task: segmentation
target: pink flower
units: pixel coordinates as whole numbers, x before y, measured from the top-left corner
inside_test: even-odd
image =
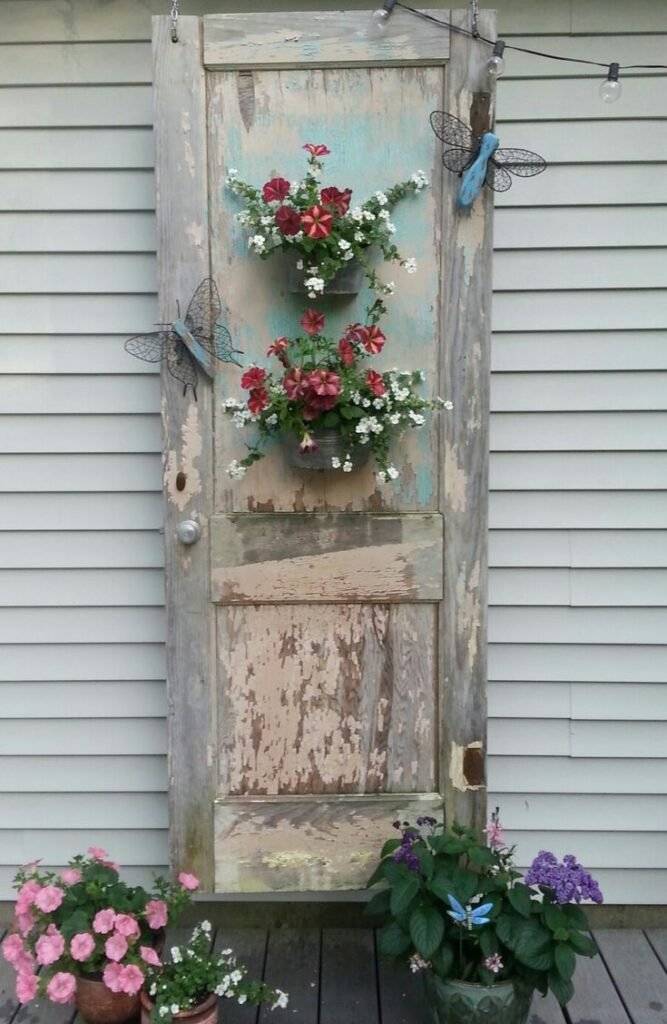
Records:
[[[86,932],[75,934],[70,942],[70,951],[73,959],[82,962],[88,959],[95,949],[95,939],[90,933]]]
[[[301,229],[301,217],[298,211],[293,207],[282,205],[276,211],[274,216],[275,222],[278,228],[283,235],[290,236],[296,235]]]
[[[112,962],[107,964],[103,972],[103,980],[105,985],[113,992],[118,993],[122,991],[121,985],[121,981],[124,969],[119,963]]]
[[[355,350],[350,340],[344,337],[339,342],[338,348],[341,361],[344,365],[349,367],[354,364],[356,356]]]
[[[89,855],[93,860],[104,861],[108,859],[109,855],[107,851],[100,847],[96,846],[90,846],[87,851]]]
[[[322,204],[338,215],[343,216],[348,212],[352,194],[352,190],[348,188],[343,191],[334,186],[321,189],[320,199]]]
[[[46,886],[37,893],[34,899],[35,906],[44,913],[50,913],[57,909],[62,903],[64,896],[63,890],[56,886],[52,885]]]
[[[190,874],[182,871],[178,876],[178,880],[183,888],[189,891],[195,891],[199,886],[199,879],[194,874]]]
[[[21,914],[27,912],[34,903],[36,895],[41,891],[41,885],[35,880],[29,880],[19,889],[16,904],[16,913]]]
[[[76,884],[81,881],[82,875],[80,870],[75,868],[67,868],[61,872],[60,877],[65,884],[70,886]]]
[[[266,370],[257,366],[253,366],[244,372],[241,378],[241,387],[246,390],[252,390],[262,387],[267,377]]]
[[[122,991],[130,995],[135,995],[141,988],[144,982],[144,975],[140,968],[133,963],[122,968],[120,979],[121,992]]]
[[[309,238],[316,239],[326,238],[330,235],[333,225],[333,216],[322,206],[316,204],[312,206],[301,215],[301,223],[303,231]]]
[[[125,937],[118,933],[114,933],[111,937],[106,940],[105,947],[106,954],[109,960],[119,961],[126,955],[128,948],[128,943]]]
[[[361,340],[367,352],[372,355],[377,355],[382,349],[387,338],[376,324],[366,328]]]
[[[324,315],[313,309],[307,309],[302,316],[299,322],[308,335],[320,335],[324,327],[325,323],[325,319]]]
[[[29,951],[25,950],[19,954],[19,956],[14,966],[17,973],[34,973],[35,969],[35,958]]]
[[[329,396],[336,396],[340,395],[341,389],[341,380],[339,375],[332,371],[322,370],[314,370],[309,375],[308,382],[315,394],[322,397]]]
[[[250,392],[247,404],[249,411],[254,415],[258,415],[266,409],[271,401],[267,389],[262,387],[254,389]],[[196,884],[193,888],[197,888]]]
[[[386,392],[386,387],[382,375],[372,370],[368,370],[366,376],[366,383],[371,393],[377,397],[382,397]]]
[[[34,999],[37,993],[38,982],[37,975],[32,973],[19,973],[16,980],[16,997],[19,1003],[24,1004],[28,1003]]]
[[[49,929],[46,934],[42,935],[37,941],[35,948],[37,962],[41,965],[49,965],[57,961],[63,954],[65,950],[65,940],[58,930],[51,926],[54,930]]]
[[[318,450],[319,446],[310,433],[305,432],[299,445],[301,452],[313,452]]]
[[[488,956],[483,962],[484,967],[493,974],[498,974],[504,969],[504,964],[501,955],[497,953]]]
[[[16,925],[21,935],[25,936],[32,928],[35,922],[34,915],[29,911],[24,911],[26,912],[16,914]]]
[[[129,914],[117,914],[114,921],[115,931],[129,939],[139,938],[140,933],[140,929],[136,918]]]
[[[116,914],[113,909],[109,908],[100,911],[96,914],[93,923],[93,930],[99,934],[106,934],[113,931]]]
[[[144,962],[152,966],[159,967],[163,965],[155,949],[149,946],[140,946],[139,952],[141,957]]]
[[[159,929],[166,926],[168,918],[168,912],[166,903],[161,900],[151,900],[146,904],[145,911],[145,915],[150,928],[155,929]]]
[[[283,379],[283,387],[287,397],[291,400],[296,400],[302,397],[307,389],[307,380],[303,372],[300,368],[296,367],[289,370]]]
[[[76,989],[76,979],[74,975],[68,972],[57,972],[51,979],[47,987],[47,996],[52,1002],[60,1004],[72,1003]]]
[[[274,201],[281,202],[289,194],[290,182],[282,177],[274,177],[265,183],[262,189],[262,196],[264,201],[268,203]]]
[[[14,966],[24,951],[25,947],[22,939],[19,935],[12,933],[6,937],[2,944],[2,952],[5,960]]]
[[[331,152],[325,144],[305,144],[303,147],[311,156],[318,157],[329,155]]]
[[[504,848],[506,843],[503,828],[497,818],[492,818],[489,822],[485,830],[488,846],[492,849],[500,849]]]

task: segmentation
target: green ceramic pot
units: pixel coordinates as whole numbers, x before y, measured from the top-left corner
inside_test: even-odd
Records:
[[[453,980],[443,981],[431,972],[425,975],[426,992],[434,1024],[526,1024],[530,1009],[532,993],[528,989],[515,987],[512,982],[501,982],[489,988],[480,984]]]

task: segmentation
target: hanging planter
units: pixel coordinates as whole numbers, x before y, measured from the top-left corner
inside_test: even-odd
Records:
[[[241,376],[241,385],[249,394],[245,401],[229,397],[222,406],[238,428],[250,427],[260,434],[244,459],[231,461],[226,472],[234,479],[241,479],[249,467],[265,455],[261,443],[275,436],[284,446],[289,464],[299,469],[350,472],[364,464],[372,452],[377,466],[377,480],[382,483],[399,478],[399,470],[388,461],[391,445],[403,432],[424,427],[428,411],[452,407],[442,399],[426,400],[418,394],[424,376],[421,371],[390,370],[383,373],[366,367],[365,360],[382,352],[387,339],[377,323],[386,308],[380,298],[367,310],[367,324],[351,324],[337,342],[323,335],[325,317],[313,308],[305,311],[300,321],[303,332],[298,338],[277,337],[266,352],[277,359],[282,369],[271,372],[254,364]]]
[[[324,284],[323,294],[332,296],[339,295],[355,295],[362,289],[364,274],[364,270],[358,260],[354,259],[348,262],[336,272],[332,278]],[[291,251],[286,254],[288,292],[295,294],[307,294],[309,290],[306,280],[310,275],[304,268],[304,259],[297,253]]]
[[[395,226],[391,219],[391,210],[405,197],[419,193],[429,184],[422,170],[413,173],[410,178],[382,190],[377,190],[359,206],[351,206],[352,190],[329,186],[322,188],[320,182],[324,169],[323,159],[331,152],[326,145],[308,143],[303,148],[308,152],[308,165],[304,178],[292,182],[281,176],[271,177],[260,189],[240,179],[236,168],[228,169],[226,184],[230,191],[246,203],[235,219],[249,232],[248,248],[263,260],[280,251],[290,257],[288,268],[288,290],[315,298],[323,295],[352,295],[359,291],[365,275],[371,289],[380,295],[393,294],[394,283],[383,283],[367,262],[368,249],[375,246],[385,260],[397,263],[411,274],[417,271],[416,259],[401,256],[394,241]]]
[[[310,436],[314,446],[304,449],[300,440],[296,435],[287,435],[282,442],[289,463],[292,467],[302,470],[348,472],[358,469],[367,463],[370,455],[369,446],[353,445],[345,442],[340,433],[334,429],[318,428],[311,431]]]

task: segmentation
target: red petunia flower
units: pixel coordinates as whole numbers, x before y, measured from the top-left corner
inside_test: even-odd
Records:
[[[346,336],[339,341],[338,349],[341,362],[347,367],[351,366],[355,363],[356,353],[353,344]]]
[[[348,212],[352,194],[352,190],[348,188],[343,191],[334,186],[322,189],[320,195],[322,205],[326,207],[338,215],[343,216]]]
[[[306,333],[313,336],[320,334],[324,328],[325,323],[325,319],[324,315],[313,309],[307,309],[302,316],[299,322]]]
[[[368,353],[372,355],[376,355],[381,352],[387,338],[376,324],[366,329],[365,336],[361,338],[361,342]]]
[[[241,379],[241,387],[247,390],[261,388],[265,381],[267,375],[265,370],[254,365],[244,372]]]
[[[325,144],[306,144],[302,147],[312,155],[310,156],[319,157],[329,155],[331,152]]]
[[[382,397],[386,392],[386,387],[382,375],[373,370],[368,370],[366,376],[366,383],[372,394],[378,397]]]
[[[267,355],[274,355],[278,357],[289,347],[289,341],[286,337],[282,336],[275,339],[267,350]]]
[[[301,217],[298,211],[293,207],[282,205],[276,210],[275,217],[275,223],[283,235],[290,236],[296,235],[301,229]]]
[[[267,390],[262,387],[251,390],[247,404],[250,411],[254,416],[260,413],[269,405],[269,396]]]
[[[281,177],[274,177],[265,183],[262,189],[262,196],[265,202],[281,201],[289,194],[290,182]]]
[[[333,224],[333,215],[319,205],[314,205],[301,215],[301,224],[304,231],[310,238],[317,239],[329,237]]]
[[[341,392],[341,378],[336,372],[319,369],[313,371],[309,374],[308,383],[317,396],[324,397],[332,396],[337,397]]]
[[[295,367],[288,372],[283,379],[283,387],[287,397],[291,400],[297,400],[303,397],[308,389],[308,379],[301,369]]]

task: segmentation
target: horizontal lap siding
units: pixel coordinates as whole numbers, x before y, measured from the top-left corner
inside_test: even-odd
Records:
[[[546,174],[519,182],[497,200],[491,442],[489,769],[491,790],[524,862],[543,846],[576,851],[596,871],[611,902],[665,902],[667,603],[667,263],[666,80],[633,74],[617,107],[605,107],[597,97],[598,80],[576,68],[510,52],[499,98],[499,131],[503,143],[538,150],[550,161]],[[166,860],[166,792],[159,397],[155,368],[129,358],[121,348],[125,335],[148,328],[157,317],[149,14],[164,7],[149,0],[71,0],[67,11],[47,0],[5,0],[0,96],[0,667],[0,819],[13,827],[0,829],[0,898],[9,894],[13,865],[38,855],[55,864],[96,838],[141,878]],[[659,0],[643,0],[631,9],[603,2],[522,4],[509,0],[499,5],[502,33],[528,46],[633,63],[663,61],[667,17]],[[226,6],[213,1],[185,6],[204,13]]]

